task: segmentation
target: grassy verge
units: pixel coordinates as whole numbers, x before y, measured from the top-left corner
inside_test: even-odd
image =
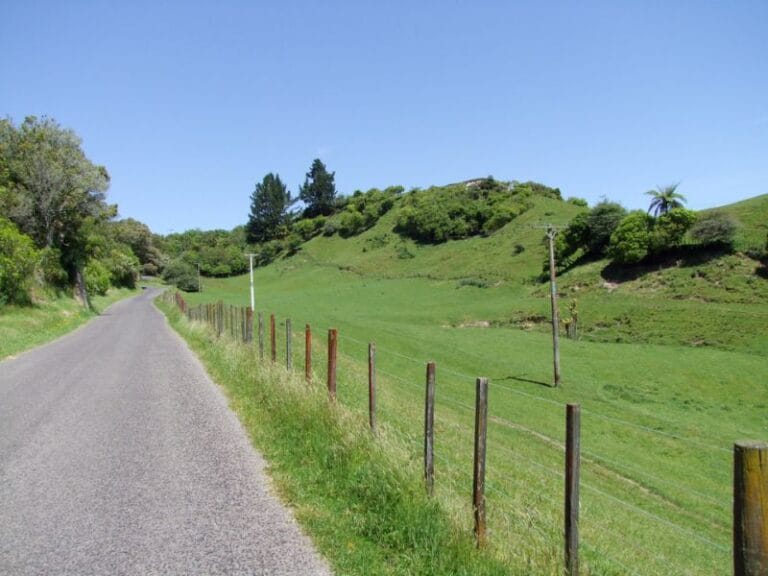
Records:
[[[217,340],[210,331],[198,323],[189,323],[171,304],[159,303],[171,323],[199,356],[214,380],[224,387],[233,408],[250,434],[254,443],[270,463],[270,473],[283,498],[294,508],[297,517],[338,574],[450,574],[454,575],[515,574],[515,570],[490,554],[476,551],[471,534],[455,524],[437,500],[425,495],[418,468],[399,437],[384,425],[375,438],[367,431],[365,419],[340,404],[330,405],[321,386],[309,386],[298,376],[281,368],[258,362],[253,348],[238,345],[227,338]]]
[[[325,327],[339,328],[339,403],[365,419],[367,342],[376,341],[379,391],[379,419],[398,435],[416,470],[421,453],[424,365],[427,360],[437,361],[436,460],[436,495],[456,523],[471,531],[471,511],[468,500],[471,485],[474,376],[488,376],[491,381],[487,492],[491,552],[503,562],[535,574],[560,574],[562,551],[562,446],[565,402],[579,402],[582,407],[582,574],[718,574],[728,570],[730,541],[731,445],[736,438],[764,438],[768,432],[765,417],[768,395],[763,379],[766,356],[705,347],[561,340],[564,385],[556,390],[547,385],[551,377],[551,338],[546,332],[517,330],[505,324],[477,323],[515,309],[525,297],[522,288],[504,285],[480,288],[446,280],[369,278],[328,268],[295,266],[295,261],[258,270],[256,277],[258,309],[276,314],[281,359],[285,337],[284,318],[293,318],[295,367],[304,361],[301,328],[306,321],[314,327],[313,366],[323,371]],[[247,277],[207,281],[205,293],[186,296],[191,305],[219,300],[245,306],[248,294]],[[683,308],[695,320],[702,312],[694,306]],[[660,315],[677,305],[674,300]]]
[[[73,298],[66,296],[58,296],[30,306],[0,306],[0,359],[6,358],[50,341],[80,326],[96,316],[110,305],[120,300],[137,294],[139,290],[111,289],[106,296],[96,296],[92,298],[93,310],[86,310]]]

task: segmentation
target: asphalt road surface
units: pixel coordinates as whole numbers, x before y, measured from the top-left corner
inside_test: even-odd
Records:
[[[150,302],[156,291],[150,290],[135,298],[116,304],[86,326],[50,344],[0,363],[0,575],[15,575],[331,575],[330,570],[298,528],[289,511],[277,501],[264,474],[264,461],[255,451],[219,389],[209,379],[198,361]]]

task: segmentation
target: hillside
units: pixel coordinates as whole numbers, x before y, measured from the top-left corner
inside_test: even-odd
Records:
[[[760,250],[765,247],[768,230],[768,193],[714,209],[703,211],[704,212],[720,211],[732,215],[742,226],[737,235],[736,247],[741,251],[754,250]]]
[[[634,572],[644,575],[722,574],[730,568],[732,442],[738,438],[763,438],[767,395],[763,377],[768,340],[768,282],[755,272],[761,263],[740,253],[692,252],[652,265],[617,268],[605,260],[592,260],[570,270],[558,279],[561,314],[568,316],[574,299],[579,317],[579,339],[561,338],[562,387],[553,388],[548,285],[539,280],[545,254],[542,223],[563,224],[584,208],[550,197],[532,196],[525,210],[495,232],[432,244],[405,239],[396,229],[407,204],[401,197],[368,229],[344,238],[336,231],[341,215],[328,219],[331,224],[288,256],[255,270],[256,309],[265,320],[274,313],[279,366],[287,356],[286,319],[292,319],[293,368],[303,369],[305,324],[311,325],[313,381],[325,385],[326,329],[338,328],[339,362],[338,402],[358,415],[358,428],[364,430],[368,343],[375,341],[379,422],[403,455],[397,467],[418,479],[423,428],[424,363],[437,362],[438,501],[468,533],[474,378],[481,375],[491,379],[489,476],[490,554],[511,567],[506,573],[560,574],[563,403],[579,402],[584,414],[583,530],[585,574],[609,576]],[[185,295],[191,306],[218,300],[244,307],[250,301],[247,275],[204,280],[204,292]],[[205,354],[231,348],[229,342],[193,325]],[[322,538],[328,522],[314,522],[316,498],[305,498],[308,522]],[[244,365],[260,366],[256,343],[242,349]],[[370,543],[378,540],[345,515],[338,515]],[[354,547],[328,547],[341,558],[355,554]],[[246,376],[231,370],[228,358],[222,372],[241,382]],[[626,533],[632,533],[633,548],[626,547]],[[304,485],[293,493],[301,501]]]
[[[762,327],[768,316],[768,281],[759,273],[763,268],[760,262],[741,253],[703,253],[663,263],[617,269],[607,260],[591,261],[571,269],[560,277],[561,315],[568,316],[568,305],[574,301],[580,318],[579,338],[596,341],[635,342],[705,346],[764,353],[768,350],[768,340]],[[454,281],[456,286],[481,286],[486,298],[500,303],[482,317],[454,312],[452,321],[461,324],[514,326],[527,330],[549,330],[548,284],[539,281],[546,255],[543,224],[564,225],[585,208],[548,197],[533,197],[530,208],[493,234],[434,244],[415,242],[397,233],[395,227],[402,204],[402,197],[372,228],[352,237],[318,235],[301,246],[297,254],[276,264],[285,271],[309,267],[336,268],[365,278],[390,279],[419,278]],[[741,224],[736,246],[759,246],[760,237],[764,245],[768,208],[768,194],[720,209],[734,215]],[[491,296],[502,290],[504,299]]]

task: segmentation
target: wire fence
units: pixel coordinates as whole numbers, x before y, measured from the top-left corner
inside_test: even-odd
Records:
[[[582,466],[581,489],[582,566],[588,574],[626,574],[649,575],[677,573],[720,574],[730,571],[731,551],[729,475],[732,450],[704,438],[690,437],[679,430],[679,424],[651,414],[653,425],[629,420],[590,407],[580,410],[595,434],[581,450]],[[487,490],[494,509],[490,516],[490,540],[497,549],[504,549],[503,541],[512,534],[535,545],[561,546],[563,513],[564,455],[562,412],[565,403],[497,381],[491,388],[501,394],[490,401]],[[472,446],[466,441],[443,445],[440,435],[470,437],[471,423],[477,416],[470,385],[476,379],[446,362],[438,365],[436,450],[436,484],[440,495],[452,501],[455,508],[471,507],[464,484],[473,477],[466,463],[471,461]],[[424,392],[424,360],[377,344],[375,374],[379,383],[378,420],[414,451],[421,450],[419,408]],[[254,326],[254,315],[247,310],[212,303],[190,309],[179,295],[175,302],[190,320],[208,323],[218,335],[225,334],[261,349],[272,347],[263,357],[279,359],[276,330],[283,329],[286,366],[301,369],[291,356],[302,357],[303,347],[290,344],[306,334],[292,331],[289,323]],[[340,332],[337,337],[342,376],[338,400],[362,411],[367,392],[365,366],[370,343]],[[312,355],[303,359],[306,366],[321,366],[328,351],[321,337],[311,336]],[[523,405],[507,402],[512,397],[525,400]],[[502,410],[493,409],[496,401]]]

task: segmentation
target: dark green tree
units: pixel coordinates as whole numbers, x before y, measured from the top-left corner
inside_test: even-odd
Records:
[[[336,190],[334,180],[335,176],[335,172],[328,172],[326,167],[320,159],[315,159],[312,164],[310,170],[306,175],[305,183],[300,187],[299,199],[305,203],[304,217],[314,217],[320,215],[329,215],[333,213],[336,194]]]
[[[261,182],[257,184],[251,198],[251,209],[248,222],[246,226],[248,242],[263,242],[282,237],[287,234],[289,218],[287,210],[291,203],[291,197],[290,193],[280,179],[279,175],[268,173]]]

